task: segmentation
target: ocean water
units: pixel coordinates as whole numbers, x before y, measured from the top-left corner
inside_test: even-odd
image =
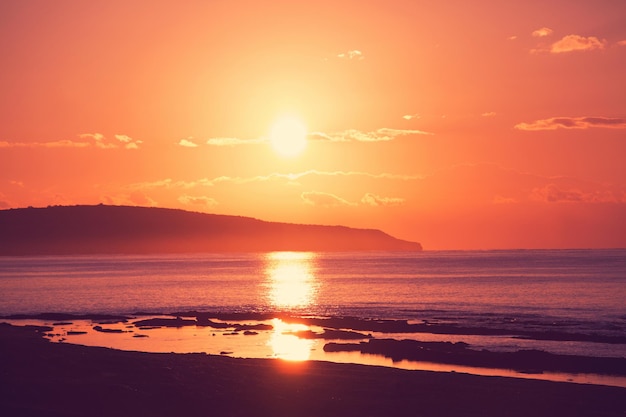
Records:
[[[540,349],[555,353],[626,357],[626,343],[602,343],[601,337],[626,337],[626,250],[539,250],[322,253],[294,252],[227,254],[0,257],[0,316],[54,312],[85,314],[99,313],[132,315],[138,312],[167,313],[187,311],[234,312],[288,312],[299,315],[332,317],[347,316],[368,319],[395,319],[476,329],[498,329],[502,332],[534,334],[556,332],[587,336],[587,340],[562,341],[498,336],[429,334],[391,335],[392,337],[469,342],[473,347],[493,350]]]

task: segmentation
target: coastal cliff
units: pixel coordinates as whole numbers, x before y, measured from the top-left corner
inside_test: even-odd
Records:
[[[418,251],[422,249],[421,244],[397,239],[379,230],[350,228],[342,226],[305,225],[262,221],[254,218],[200,213],[175,209],[98,205],[94,206],[52,206],[45,208],[27,208],[0,210],[0,255],[47,255],[113,253],[171,253],[216,252],[305,251],[371,251],[380,250],[403,251]]]

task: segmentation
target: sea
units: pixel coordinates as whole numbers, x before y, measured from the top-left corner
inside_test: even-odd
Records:
[[[372,335],[430,341],[463,341],[473,348],[500,351],[535,349],[558,354],[626,358],[626,343],[609,341],[626,337],[626,249],[520,250],[321,253],[309,252],[48,256],[0,257],[0,317],[0,321],[54,325],[50,320],[15,320],[8,317],[18,315],[33,316],[40,313],[67,313],[86,316],[96,314],[125,315],[131,318],[150,316],[157,317],[179,312],[199,312],[283,314],[306,317],[348,317],[360,319],[393,320],[477,329],[499,329],[499,334],[439,334],[421,333]],[[272,325],[294,339],[275,344],[276,331],[250,337],[208,329],[192,328],[154,330],[144,338],[96,333],[89,319],[56,324],[56,341],[147,351],[202,352],[245,357],[289,357],[289,343],[297,345],[297,337],[289,334],[289,324],[273,320]],[[304,340],[305,347],[299,346],[301,358],[410,368],[494,374],[490,371],[399,362],[352,353],[325,353],[321,340]],[[577,340],[542,340],[531,335],[553,332],[586,336]],[[582,381],[577,375],[561,377],[571,381]],[[614,385],[626,386],[626,380],[622,378]],[[532,337],[519,337],[520,332]]]

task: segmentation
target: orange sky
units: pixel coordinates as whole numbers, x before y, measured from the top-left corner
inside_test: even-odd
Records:
[[[214,213],[244,215],[268,220],[378,228],[398,237],[421,242],[426,249],[547,248],[570,247],[626,247],[626,2],[621,0],[571,1],[278,1],[144,1],[22,0],[0,2],[0,208],[97,203],[171,207]],[[293,157],[280,156],[267,142],[273,123],[285,113],[299,119],[309,131],[306,151]]]

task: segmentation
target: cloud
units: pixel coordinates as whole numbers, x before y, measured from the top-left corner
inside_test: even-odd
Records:
[[[81,140],[77,141],[67,139],[54,141],[40,142],[10,142],[4,141],[0,142],[0,148],[85,148],[95,146],[101,149],[111,149],[118,148],[119,144],[114,142],[108,141],[104,135],[100,133],[85,133],[77,135]],[[143,141],[133,139],[125,135],[114,135],[115,139],[119,142],[123,143],[125,148],[132,149],[137,149],[138,145]]]
[[[131,189],[142,189],[165,188],[169,188],[173,185],[173,181],[170,177],[165,179],[155,181],[138,183],[131,184],[129,187]]]
[[[548,36],[553,32],[550,28],[544,27],[541,28],[536,30],[532,32],[532,36],[535,37],[544,37]]]
[[[94,141],[96,147],[103,149],[110,149],[117,148],[118,144],[105,142],[105,136],[100,133],[85,133],[83,134],[78,134],[79,138],[84,139],[89,139]]]
[[[299,180],[308,176],[329,177],[348,177],[353,176],[366,177],[374,179],[396,180],[405,181],[423,179],[424,177],[416,175],[409,175],[386,173],[375,174],[366,172],[354,171],[327,171],[310,170],[297,173],[273,173],[266,175],[260,175],[249,177],[237,177],[221,176],[210,179],[205,178],[189,181],[174,181],[170,178],[159,180],[131,184],[128,188],[135,189],[172,188],[181,188],[188,189],[200,186],[214,186],[223,183],[245,184],[257,182],[282,181],[293,184]]]
[[[213,198],[204,196],[197,196],[183,195],[178,198],[178,201],[184,204],[189,205],[199,205],[203,206],[212,207],[218,204],[217,200]]]
[[[183,147],[188,147],[193,148],[198,147],[198,144],[195,143],[187,139],[181,139],[177,144]]]
[[[396,129],[388,128],[381,128],[374,131],[364,132],[354,129],[348,129],[342,132],[331,133],[317,132],[312,132],[307,134],[307,138],[311,140],[321,140],[335,142],[350,142],[348,141],[365,142],[390,141],[400,136],[419,135],[433,135],[432,133],[419,130]],[[219,137],[207,139],[206,144],[212,146],[235,146],[266,143],[269,141],[265,138],[249,139],[243,139],[232,137]],[[178,144],[182,146],[190,146],[193,142],[183,139]],[[417,115],[408,115],[403,118],[412,117],[420,117]]]
[[[60,141],[40,142],[14,142],[0,141],[0,148],[83,148],[91,146],[92,144],[88,142],[82,142],[67,140],[58,140]]]
[[[116,134],[115,136],[114,134],[115,139],[116,139],[121,142],[126,143],[134,142],[133,141],[133,139],[126,135],[120,135]]]
[[[626,46],[626,40],[620,40],[622,41],[618,41],[616,44],[619,46]]]
[[[262,143],[267,141],[261,138],[259,139],[243,139],[228,137],[219,137],[217,138],[211,138],[207,140],[206,144],[213,146],[234,146],[252,144],[257,144]]]
[[[576,51],[582,51],[598,49],[603,49],[606,44],[606,40],[600,40],[596,37],[592,36],[588,37],[572,34],[564,37],[560,40],[552,44],[550,48],[550,52],[555,53],[562,53]]]
[[[105,138],[103,134],[99,133],[85,133],[77,135],[81,138],[86,139],[91,139],[97,142],[99,142],[103,140]]]
[[[403,204],[406,201],[402,198],[382,197],[372,193],[366,193],[362,198],[359,203],[354,203],[346,200],[334,194],[316,191],[302,192],[301,197],[306,204],[325,207],[358,206],[359,204],[364,205],[377,207],[386,206],[395,206]]]
[[[421,116],[418,114],[408,114],[401,117],[406,120],[419,119]]]
[[[403,204],[406,200],[402,198],[388,197],[381,197],[372,193],[368,193],[361,199],[361,203],[365,205],[376,206],[394,206]]]
[[[139,191],[135,191],[129,196],[129,200],[135,205],[155,207],[159,205],[158,204],[155,200],[143,193]]]
[[[514,126],[515,129],[530,131],[545,130],[555,130],[559,128],[572,129],[586,129],[594,127],[602,128],[625,129],[626,127],[626,119],[620,118],[594,117],[555,117],[553,118],[543,119],[528,123],[520,123]]]
[[[496,115],[496,113],[494,112],[485,112],[481,114],[481,116],[486,117],[492,117]]]
[[[333,194],[321,192],[313,191],[301,193],[301,197],[304,202],[311,205],[318,206],[326,207],[349,206],[355,206],[356,204],[343,199]]]
[[[597,190],[589,192],[585,192],[580,189],[572,188],[563,188],[552,183],[546,185],[543,187],[534,188],[531,193],[531,199],[533,200],[551,203],[574,203],[578,202],[589,203],[611,203],[622,202],[623,198],[617,197],[613,192],[606,190]]]
[[[368,142],[391,141],[400,136],[423,135],[433,135],[432,133],[419,130],[398,129],[386,128],[381,128],[374,131],[365,132],[354,129],[350,129],[340,132],[329,134],[318,132],[312,133],[308,136],[312,139],[328,140],[334,142],[347,142],[351,141],[364,142]]]
[[[518,38],[517,35],[513,35],[511,36],[510,36],[506,39],[511,40],[516,40]]]
[[[352,60],[353,59],[357,60],[361,60],[365,59],[361,51],[357,50],[350,50],[346,52],[338,54],[337,57],[341,59],[348,59]]]
[[[138,149],[140,144],[143,143],[141,140],[136,140],[126,135],[120,134],[116,134],[115,133],[114,138],[125,145],[123,146],[127,149]]]

